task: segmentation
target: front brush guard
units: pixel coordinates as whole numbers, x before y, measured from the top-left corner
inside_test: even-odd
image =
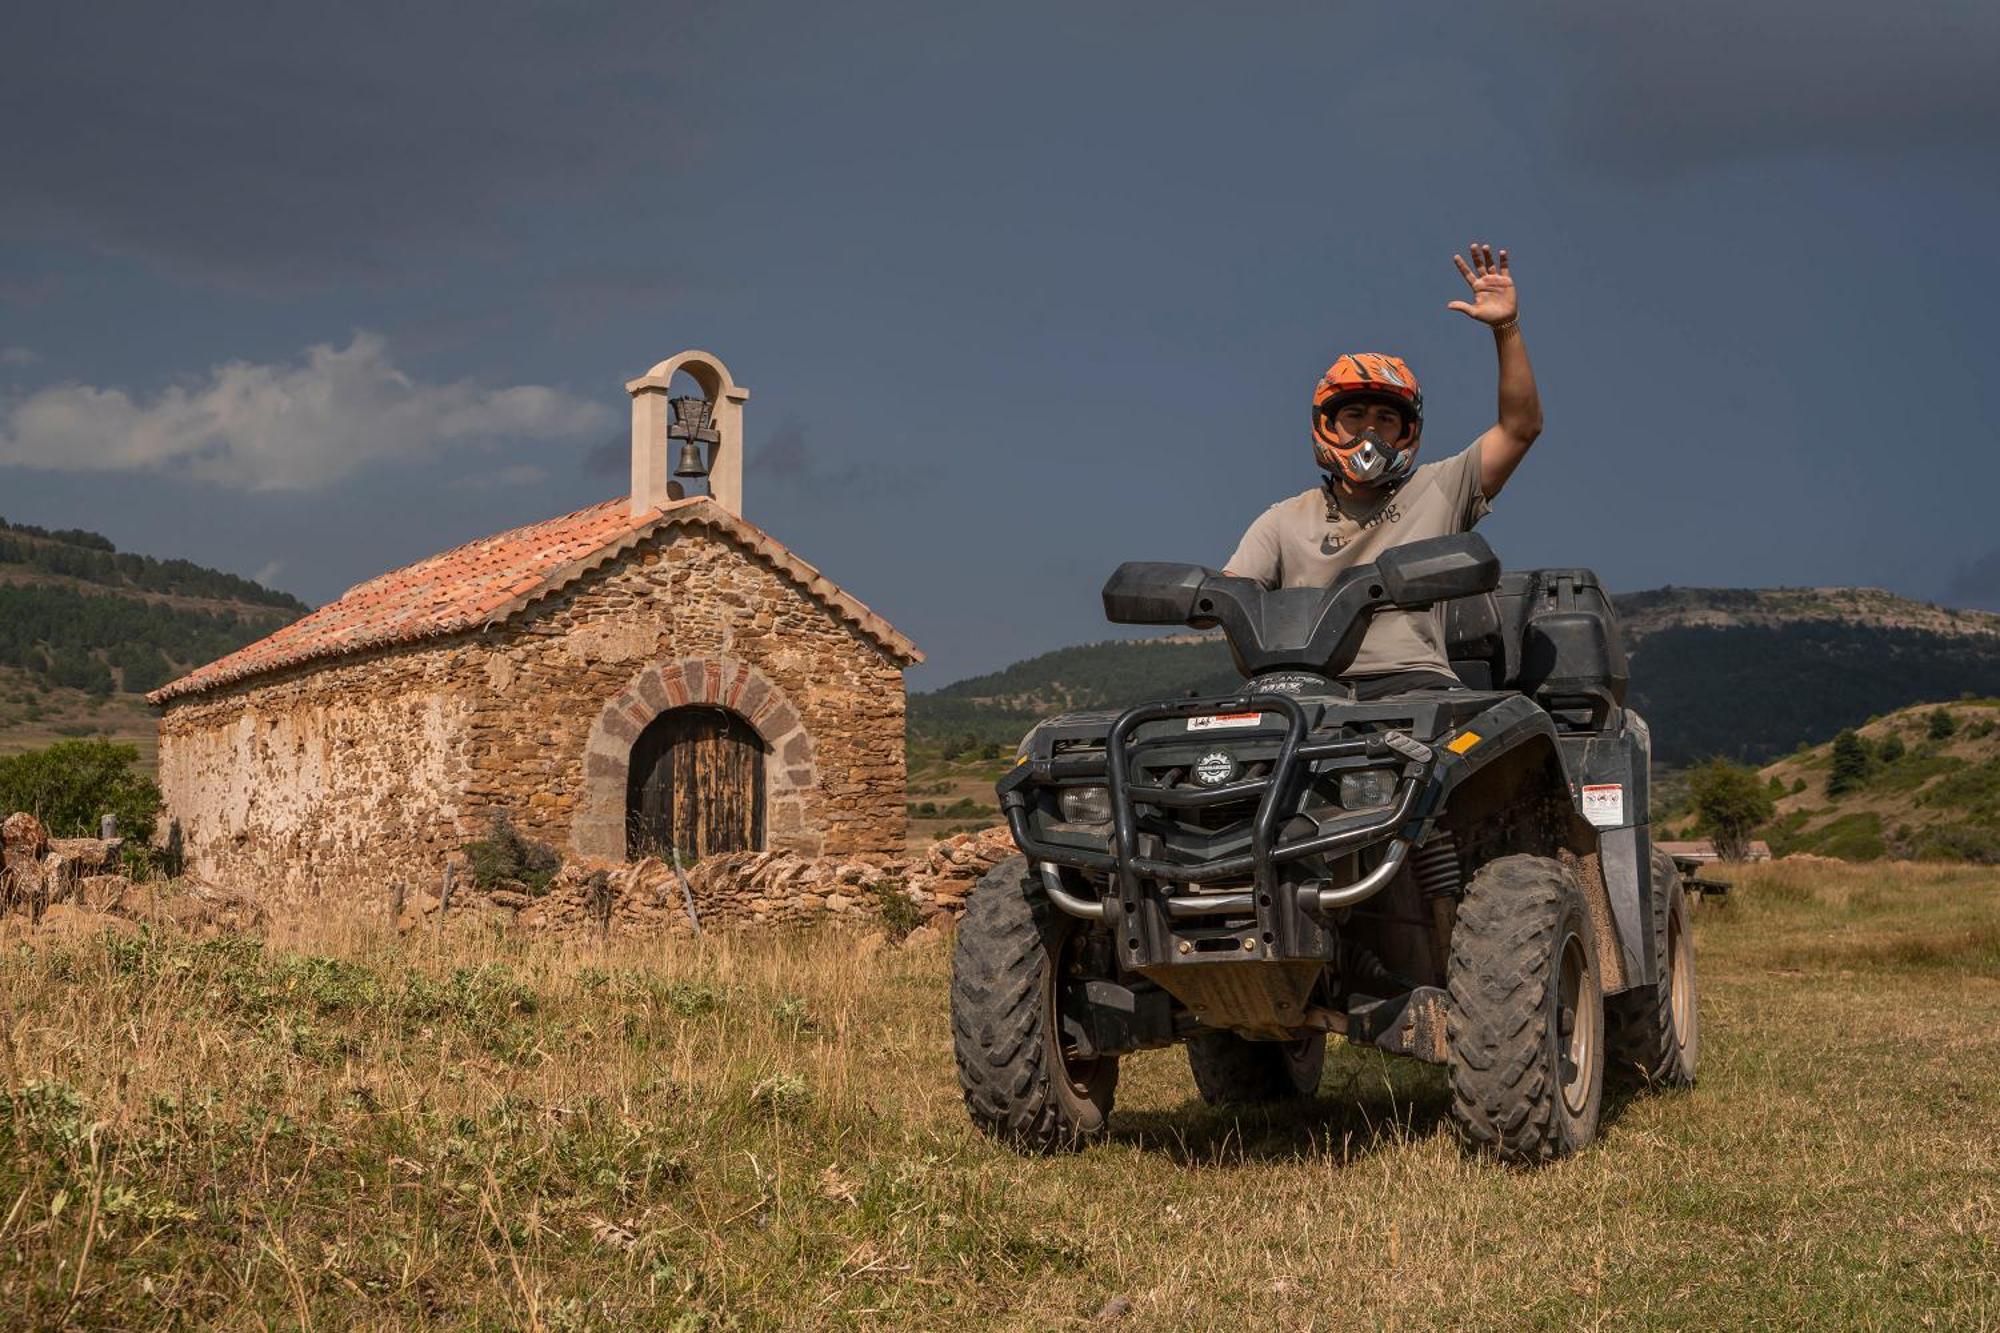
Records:
[[[1277,693],[1255,693],[1224,698],[1143,704],[1127,710],[1112,723],[1102,757],[1025,762],[999,783],[1000,802],[1017,846],[1030,860],[1111,874],[1121,917],[1137,912],[1142,879],[1198,884],[1250,874],[1253,888],[1249,892],[1161,895],[1162,906],[1172,918],[1256,913],[1260,918],[1276,896],[1276,867],[1303,857],[1337,852],[1395,835],[1383,861],[1355,883],[1338,887],[1310,883],[1298,889],[1298,907],[1326,911],[1363,901],[1394,877],[1427,816],[1434,751],[1399,732],[1354,739],[1306,742],[1307,714],[1295,698]],[[1131,734],[1144,723],[1189,716],[1253,711],[1284,716],[1287,729],[1268,774],[1204,790],[1132,782],[1129,751]],[[1305,836],[1281,841],[1274,836],[1282,812],[1292,807],[1303,765],[1313,760],[1352,757],[1402,761],[1396,797],[1382,812],[1331,821]],[[1239,800],[1257,795],[1250,852],[1189,862],[1170,862],[1138,855],[1137,806],[1142,803],[1172,809],[1200,808]],[[1114,820],[1109,853],[1036,839],[1029,819],[1033,789],[1062,780],[1103,776]],[[1103,921],[1110,903],[1088,901],[1060,889],[1058,876],[1044,872],[1052,902],[1074,915]]]

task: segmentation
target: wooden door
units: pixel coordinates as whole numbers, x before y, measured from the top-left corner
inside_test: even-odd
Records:
[[[721,708],[694,706],[670,710],[654,720],[634,743],[628,779],[627,857],[666,856],[669,848],[677,848],[683,861],[720,852],[764,849],[764,776],[765,746],[744,718]]]

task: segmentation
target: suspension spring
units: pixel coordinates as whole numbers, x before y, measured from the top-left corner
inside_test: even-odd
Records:
[[[1414,881],[1425,899],[1457,898],[1462,893],[1463,879],[1456,836],[1448,830],[1438,830],[1412,853],[1410,864]]]

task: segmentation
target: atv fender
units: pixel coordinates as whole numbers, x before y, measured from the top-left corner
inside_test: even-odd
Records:
[[[1671,891],[1672,885],[1653,885],[1649,811],[1650,729],[1638,711],[1627,708],[1614,714],[1615,728],[1603,732],[1561,737],[1564,759],[1579,814],[1591,825],[1597,840],[1601,870],[1626,963],[1624,974],[1628,987],[1655,984],[1662,961],[1655,957],[1654,932],[1644,926],[1653,920],[1653,893]]]
[[[1602,959],[1602,975],[1619,990],[1654,982],[1651,934],[1641,924],[1651,920],[1650,847],[1647,780],[1650,758],[1650,732],[1635,710],[1621,710],[1615,729],[1579,735],[1559,734],[1547,712],[1523,695],[1511,695],[1462,723],[1433,744],[1438,756],[1437,777],[1424,817],[1451,807],[1489,783],[1513,794],[1524,782],[1559,784],[1567,796],[1570,817],[1541,855],[1566,851],[1582,859],[1595,854],[1599,874],[1578,875],[1594,911],[1607,914],[1620,957]],[[1596,789],[1586,800],[1585,787]]]

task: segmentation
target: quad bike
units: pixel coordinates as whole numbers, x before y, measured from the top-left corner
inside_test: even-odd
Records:
[[[1212,1104],[1259,1104],[1315,1092],[1329,1034],[1448,1067],[1452,1116],[1468,1143],[1510,1162],[1546,1162],[1585,1147],[1597,1133],[1606,1070],[1655,1086],[1692,1083],[1699,1053],[1694,963],[1681,872],[1649,843],[1649,729],[1624,703],[1628,673],[1614,612],[1592,573],[1570,568],[1502,574],[1485,540],[1471,533],[1406,544],[1320,588],[1273,590],[1189,564],[1125,563],[1102,590],[1110,621],[1222,629],[1247,687],[1239,694],[1052,717],[1032,729],[997,792],[1020,855],[994,867],[972,894],[957,936],[951,995],[955,1053],[968,1110],[979,1127],[1028,1151],[1069,1149],[1105,1133],[1123,1054],[1183,1042],[1199,1093]],[[1360,702],[1338,678],[1353,660],[1371,614],[1442,607],[1448,654],[1464,687]]]

